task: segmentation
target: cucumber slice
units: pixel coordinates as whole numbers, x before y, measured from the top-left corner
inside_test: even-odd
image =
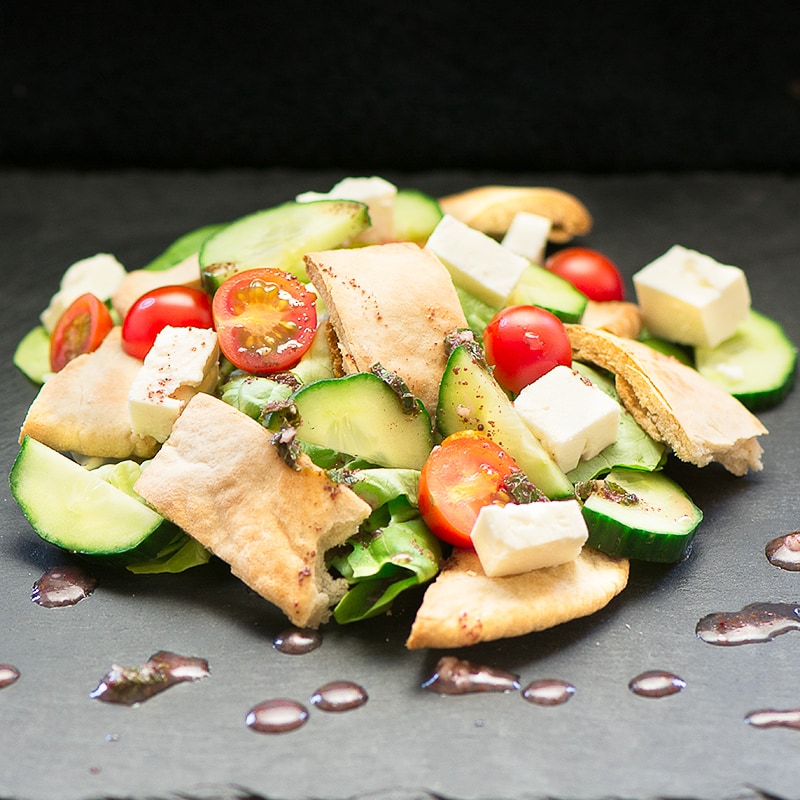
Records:
[[[9,480],[12,495],[35,531],[43,539],[70,552],[91,556],[102,556],[120,565],[136,563],[155,557],[163,546],[175,535],[177,529],[147,505],[86,469],[59,452],[29,437],[25,437],[11,470]]]
[[[590,534],[586,544],[609,555],[654,562],[669,563],[679,561],[687,555],[696,531],[702,519],[702,512],[679,486],[662,472],[644,472],[630,469],[618,468],[612,470],[603,481],[597,481],[583,505],[583,514]]]
[[[301,420],[297,426],[297,436],[299,440],[361,458],[375,465],[393,468],[421,469],[433,446],[431,417],[418,400],[414,401],[414,410],[405,411],[400,396],[383,380],[373,373],[356,373],[343,377],[317,381],[300,388],[293,397]]]
[[[441,383],[437,407],[436,424],[438,432],[444,437],[461,430],[469,429],[481,431],[503,448],[516,462],[533,484],[551,499],[560,499],[574,496],[573,484],[556,464],[516,410],[508,397],[479,358],[474,358],[469,346],[461,344],[455,347],[450,354]]]
[[[34,383],[42,384],[47,376],[51,372],[50,355],[50,336],[43,326],[37,326],[32,329],[20,340],[13,354],[13,363],[21,371]]]
[[[420,191],[412,189],[399,189],[395,195],[393,223],[395,239],[399,241],[409,241],[423,244],[441,219],[443,214],[437,200],[433,197]]]
[[[747,318],[739,327],[733,336],[713,348],[695,347],[695,368],[705,377],[731,394],[752,410],[774,406],[787,396],[794,384],[797,362],[797,349],[777,322],[752,309]]]
[[[181,236],[154,259],[142,268],[149,271],[162,271],[177,265],[193,254],[198,252],[207,238],[223,228],[225,224],[215,224],[206,226],[189,232]]]
[[[507,305],[534,305],[546,309],[567,323],[579,323],[589,299],[570,283],[561,277],[538,265],[530,264],[523,272],[521,277],[508,298]]]
[[[212,295],[226,278],[241,271],[259,267],[269,267],[287,271],[304,281],[308,281],[302,256],[307,252],[334,248],[347,244],[370,225],[367,206],[361,202],[342,200],[321,200],[309,202],[290,202],[245,216],[227,225],[204,241],[199,253],[203,288]]]

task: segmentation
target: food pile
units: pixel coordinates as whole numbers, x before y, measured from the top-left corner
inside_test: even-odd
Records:
[[[214,556],[300,628],[317,628],[332,617],[343,625],[387,612],[400,592],[423,585],[422,600],[407,639],[408,648],[461,646],[540,630],[599,610],[625,587],[631,558],[672,563],[687,557],[703,513],[662,468],[671,456],[704,468],[713,462],[739,477],[762,467],[760,438],[768,432],[754,412],[781,401],[793,385],[797,353],[776,322],[751,308],[745,272],[678,245],[633,275],[636,302],[628,301],[618,268],[602,253],[568,244],[591,231],[592,218],[580,200],[555,188],[484,186],[440,199],[372,177],[346,178],[327,192],[308,192],[242,219],[189,232],[146,267],[129,271],[109,254],[96,254],[69,267],[39,324],[19,343],[14,363],[41,386],[20,428],[20,451],[10,474],[11,491],[38,536],[68,551],[144,573],[198,568]]]

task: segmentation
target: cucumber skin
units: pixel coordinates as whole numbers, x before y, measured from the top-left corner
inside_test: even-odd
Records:
[[[423,245],[441,219],[443,214],[438,202],[434,197],[415,189],[399,189],[396,194],[394,208],[394,238],[399,241],[411,241]]]
[[[535,305],[551,312],[565,323],[579,323],[589,299],[568,281],[541,266],[530,263],[508,298],[506,305]]]

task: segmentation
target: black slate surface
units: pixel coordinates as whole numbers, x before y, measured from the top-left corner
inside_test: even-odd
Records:
[[[763,472],[737,479],[720,469],[671,464],[669,470],[706,513],[691,558],[675,566],[634,565],[628,589],[601,612],[552,630],[455,652],[472,660],[516,671],[524,683],[539,677],[565,678],[577,687],[576,697],[562,707],[537,709],[514,694],[441,697],[419,690],[440,652],[407,652],[403,645],[413,614],[413,601],[402,602],[391,616],[350,628],[328,627],[322,648],[301,658],[282,655],[272,648],[273,637],[285,627],[281,616],[216,563],[179,576],[138,576],[102,571],[93,596],[71,608],[43,609],[30,601],[31,585],[47,568],[71,559],[36,538],[3,483],[0,510],[0,661],[18,667],[21,679],[0,692],[0,797],[22,800],[175,797],[384,798],[704,798],[797,797],[799,731],[754,729],[743,718],[755,708],[800,708],[796,676],[800,635],[791,633],[765,644],[720,649],[697,640],[693,629],[701,616],[758,601],[800,601],[800,575],[772,568],[762,553],[768,538],[800,528],[797,502],[799,394],[761,416],[768,428]],[[16,453],[17,430],[36,389],[10,365],[13,348],[50,298],[64,269],[75,260],[102,251],[113,252],[130,270],[142,265],[184,231],[286,200],[302,189],[328,189],[341,173],[271,171],[40,173],[9,171],[0,174],[0,249],[5,292],[2,297],[2,473],[7,474]],[[583,198],[595,217],[595,229],[584,241],[613,257],[627,276],[677,242],[746,268],[755,307],[782,323],[793,341],[799,342],[800,181],[777,175],[652,174],[632,177],[508,173],[385,173],[399,184],[439,194],[490,181],[559,186]],[[160,648],[209,659],[211,676],[195,684],[179,685],[135,708],[105,705],[88,697],[113,662],[135,667]],[[243,722],[249,708],[268,697],[285,696],[305,701],[324,681],[354,679],[370,692],[367,706],[340,716],[313,711],[304,729],[282,736],[254,735]],[[675,671],[688,685],[679,695],[656,700],[635,697],[626,686],[633,675],[653,667]]]

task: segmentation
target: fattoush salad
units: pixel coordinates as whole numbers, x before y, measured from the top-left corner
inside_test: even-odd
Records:
[[[401,591],[416,588],[421,599],[406,642],[409,648],[457,647],[541,630],[601,609],[626,586],[631,559],[673,563],[688,557],[703,512],[662,468],[673,457],[702,468],[715,461],[736,477],[762,468],[762,409],[780,402],[793,386],[798,351],[776,322],[752,307],[745,271],[678,244],[632,275],[636,297],[628,300],[618,267],[604,254],[570,242],[593,228],[590,212],[576,196],[550,187],[484,186],[439,198],[374,177],[347,177],[327,191],[310,191],[234,221],[190,231],[144,268],[127,269],[108,253],[95,254],[68,267],[40,321],[20,342],[13,361],[40,387],[21,425],[19,453],[10,474],[10,490],[36,534],[61,549],[141,573],[180,572],[217,559],[298,627],[353,623],[387,612]]]

